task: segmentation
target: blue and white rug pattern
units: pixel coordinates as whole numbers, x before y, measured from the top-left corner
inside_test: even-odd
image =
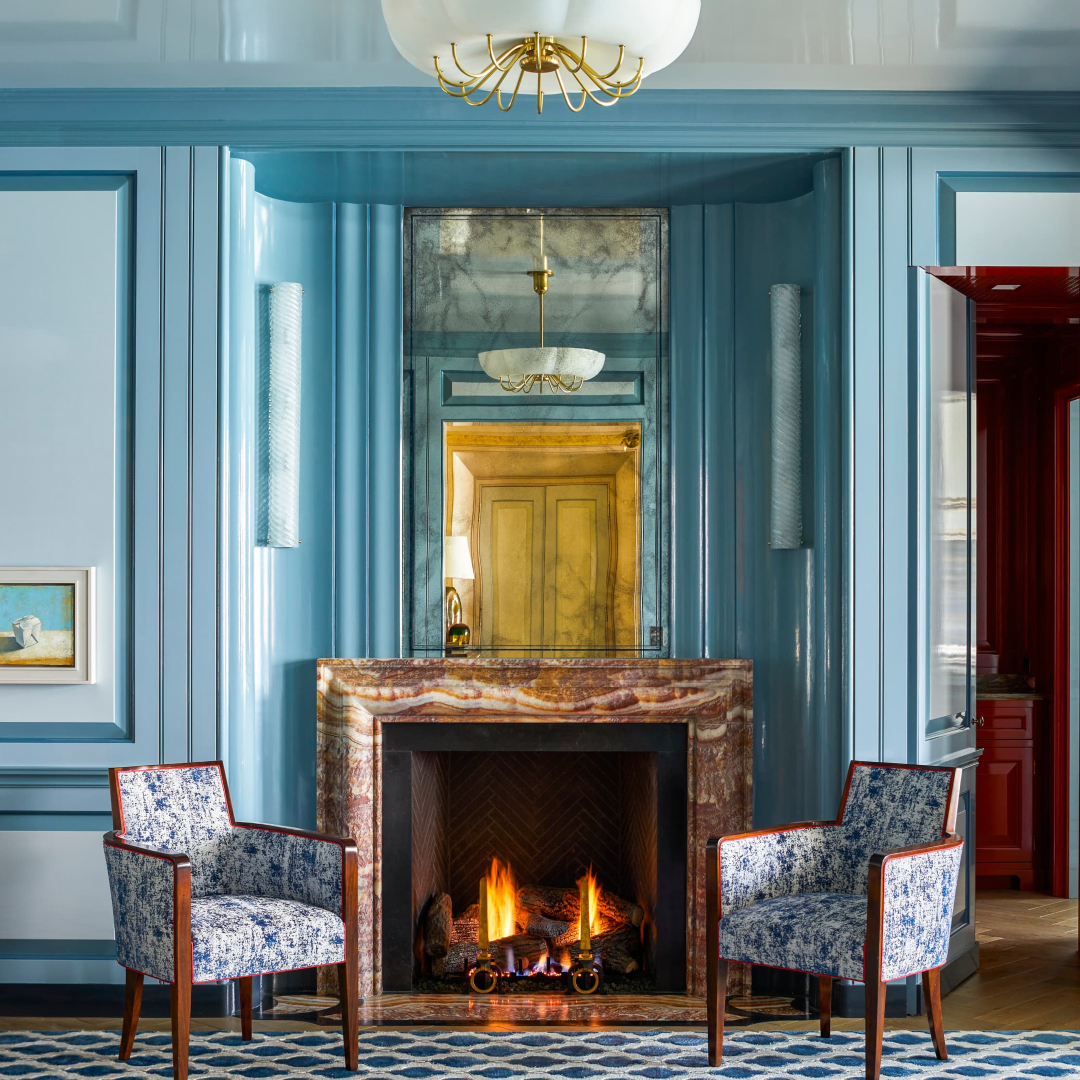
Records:
[[[471,1031],[397,1031],[365,1029],[360,1036],[360,1071],[345,1072],[339,1031],[312,1031],[260,1033],[248,1044],[235,1032],[195,1033],[190,1040],[190,1077],[298,1078],[304,1080],[358,1077],[362,1080],[662,1080],[861,1080],[864,1074],[863,1033],[839,1031],[826,1041],[809,1032],[735,1031],[726,1036],[722,1067],[708,1069],[703,1031],[567,1031],[563,1030]],[[937,1061],[927,1033],[900,1030],[885,1032],[882,1077],[986,1078],[990,1080],[1080,1077],[1080,1032],[948,1032],[949,1062]],[[0,1032],[0,1077],[34,1080],[100,1077],[121,1080],[171,1076],[170,1035],[164,1032],[138,1035],[130,1061],[117,1062],[118,1033],[103,1031],[25,1032]]]

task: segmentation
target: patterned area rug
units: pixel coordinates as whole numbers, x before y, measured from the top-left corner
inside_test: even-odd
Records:
[[[715,1071],[707,1068],[705,1036],[701,1032],[641,1031],[361,1031],[359,1073],[345,1072],[338,1032],[259,1033],[246,1045],[235,1032],[201,1033],[191,1036],[191,1077],[298,1078],[343,1078],[421,1080],[700,1080],[778,1080],[782,1078],[862,1078],[864,1071],[862,1032],[840,1032],[825,1041],[811,1034],[763,1031],[735,1032],[725,1039],[724,1065]],[[882,1072],[883,1077],[1036,1078],[1080,1076],[1080,1032],[948,1032],[949,1062],[937,1061],[926,1033],[910,1031],[886,1032]],[[116,1062],[117,1032],[20,1032],[0,1032],[0,1077],[39,1080],[46,1078],[143,1078],[171,1076],[169,1034],[160,1032],[137,1037],[130,1062]]]

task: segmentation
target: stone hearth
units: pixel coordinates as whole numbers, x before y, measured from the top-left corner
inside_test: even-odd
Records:
[[[383,992],[383,948],[389,948],[382,921],[383,880],[390,861],[383,859],[384,725],[396,723],[487,724],[683,724],[686,729],[686,986],[689,993],[704,994],[705,843],[709,837],[747,830],[751,824],[752,670],[750,661],[606,659],[506,659],[324,660],[319,663],[318,708],[318,825],[321,830],[355,837],[360,853],[360,990],[365,997]]]

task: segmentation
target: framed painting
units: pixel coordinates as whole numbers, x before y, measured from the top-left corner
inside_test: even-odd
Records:
[[[95,679],[94,662],[94,568],[50,567],[0,567],[0,683],[33,683],[56,684],[93,683]]]

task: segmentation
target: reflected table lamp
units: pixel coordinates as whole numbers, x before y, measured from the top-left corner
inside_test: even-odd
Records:
[[[463,652],[470,642],[470,628],[464,621],[461,600],[456,588],[451,584],[446,586],[445,601],[446,627],[446,653]],[[474,580],[474,575],[467,536],[444,536],[444,578],[453,579]]]

